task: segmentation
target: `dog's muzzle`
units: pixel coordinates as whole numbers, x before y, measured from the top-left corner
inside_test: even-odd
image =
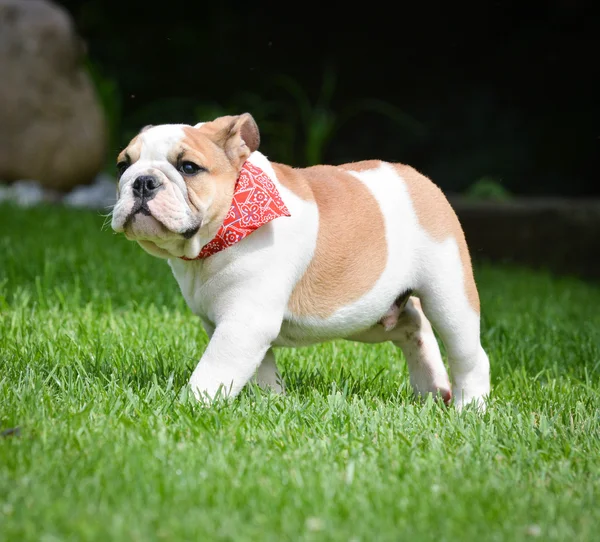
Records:
[[[153,216],[147,204],[151,200],[154,198],[163,186],[162,181],[151,175],[139,175],[134,181],[132,185],[132,193],[134,200],[134,205],[130,214],[130,218],[136,214],[141,213],[148,216]]]

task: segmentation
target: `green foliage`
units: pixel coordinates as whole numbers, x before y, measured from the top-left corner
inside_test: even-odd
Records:
[[[307,166],[324,163],[324,156],[330,141],[334,138],[347,122],[362,113],[375,113],[383,116],[399,125],[402,129],[410,132],[416,137],[421,137],[425,132],[424,126],[392,104],[380,100],[372,99],[356,100],[341,108],[337,108],[334,103],[334,97],[338,78],[332,69],[325,69],[319,95],[314,103],[299,82],[288,76],[284,75],[277,76],[274,80],[275,85],[286,91],[291,102],[284,101],[287,114],[284,121],[292,126],[294,133],[300,134],[302,138],[300,160],[300,165]],[[288,147],[293,148],[292,141]],[[292,163],[298,163],[297,159]]]
[[[259,126],[263,143],[263,151],[275,160],[300,167],[324,163],[327,149],[331,141],[344,129],[345,125],[359,115],[368,113],[379,115],[396,124],[403,130],[418,138],[425,134],[424,126],[392,104],[376,99],[356,100],[339,109],[334,102],[337,80],[335,72],[330,69],[324,70],[320,91],[317,97],[313,99],[299,82],[287,75],[277,75],[269,79],[263,92],[241,92],[235,95],[228,104],[224,105],[215,102],[198,105],[195,110],[196,118],[200,121],[227,114],[238,114],[247,110],[253,115]]]
[[[501,183],[492,177],[488,176],[484,176],[476,181],[466,189],[465,194],[469,199],[480,201],[505,201],[510,199],[512,195]]]
[[[20,426],[20,432],[0,438],[0,540],[207,540],[460,541],[596,540],[600,524],[600,417],[600,339],[600,289],[575,280],[510,268],[477,267],[483,310],[482,341],[492,361],[493,399],[486,415],[445,408],[430,400],[420,403],[412,399],[403,355],[390,344],[368,345],[337,341],[315,347],[278,350],[278,361],[289,387],[283,398],[249,387],[233,402],[206,409],[194,402],[184,385],[208,341],[197,320],[186,307],[167,264],[144,253],[137,245],[102,228],[102,218],[91,212],[42,207],[24,210],[4,205],[0,208],[0,405],[0,431]]]
[[[90,58],[86,58],[85,63],[85,67],[92,81],[106,120],[108,132],[108,152],[106,169],[110,174],[115,175],[115,170],[114,157],[118,151],[119,146],[122,111],[122,101],[119,87],[116,78],[107,75],[100,66],[93,62]]]

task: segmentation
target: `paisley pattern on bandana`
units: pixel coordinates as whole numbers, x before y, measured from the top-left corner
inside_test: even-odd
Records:
[[[204,259],[238,242],[263,225],[281,216],[291,216],[276,187],[269,177],[258,167],[245,161],[236,184],[231,207],[215,237],[201,249],[200,254],[194,259]],[[190,258],[183,257],[182,259],[190,260]]]

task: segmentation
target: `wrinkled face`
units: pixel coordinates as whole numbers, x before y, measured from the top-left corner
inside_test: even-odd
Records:
[[[198,124],[194,127],[186,125],[163,125],[146,128],[132,140],[120,154],[117,161],[120,175],[116,202],[112,216],[112,227],[117,232],[123,232],[128,239],[135,240],[148,252],[159,257],[197,257],[202,247],[214,237],[230,207],[236,182],[245,159],[259,146],[259,130],[250,114],[222,117],[211,122]]]

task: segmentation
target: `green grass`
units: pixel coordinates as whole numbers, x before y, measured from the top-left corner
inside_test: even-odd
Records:
[[[235,540],[446,541],[469,540],[597,540],[600,527],[600,310],[600,288],[579,281],[510,268],[484,267],[477,268],[484,314],[483,341],[492,361],[493,397],[488,413],[456,412],[429,401],[419,404],[412,399],[402,355],[390,345],[370,346],[339,341],[305,349],[280,351],[278,358],[288,385],[288,396],[279,397],[248,388],[233,403],[204,409],[191,400],[185,384],[207,341],[197,319],[187,310],[166,263],[145,254],[140,248],[102,228],[103,219],[95,213],[47,207],[23,210],[3,205],[0,209],[0,430],[20,426],[20,434],[0,438],[0,540],[97,540]]]

